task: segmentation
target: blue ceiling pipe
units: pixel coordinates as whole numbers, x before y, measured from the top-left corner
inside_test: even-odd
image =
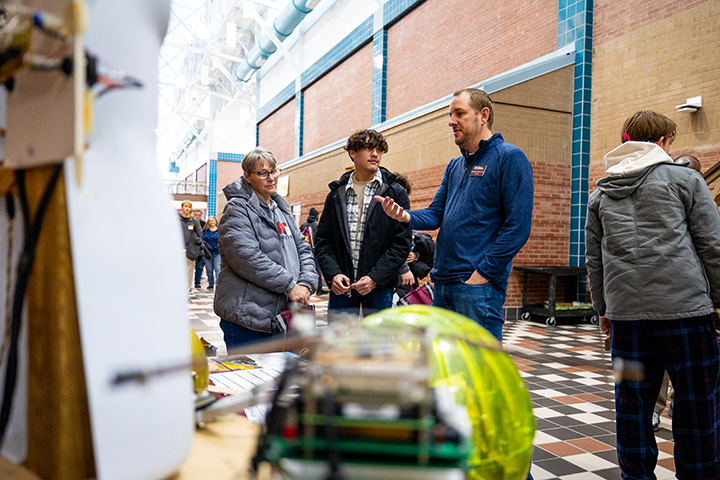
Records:
[[[283,9],[273,22],[273,29],[276,36],[281,41],[290,36],[299,23],[313,10],[320,0],[291,0],[289,4]],[[240,81],[245,81],[249,73],[261,67],[264,62],[277,48],[268,35],[263,33],[253,49],[246,56],[245,61],[238,66],[234,73],[236,78]]]

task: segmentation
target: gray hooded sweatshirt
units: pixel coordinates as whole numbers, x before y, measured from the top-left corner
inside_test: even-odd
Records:
[[[221,267],[214,299],[214,311],[222,319],[259,332],[272,332],[272,319],[287,308],[288,294],[296,284],[306,285],[312,292],[318,278],[311,249],[296,225],[288,204],[277,192],[271,197],[277,205],[276,216],[262,201],[243,177],[226,187],[222,190],[228,200],[219,224],[219,246],[221,257]],[[279,226],[278,218],[285,221],[285,225]],[[287,252],[287,248],[294,248],[298,252]],[[287,262],[299,263],[289,266]]]
[[[710,314],[720,305],[720,215],[707,185],[696,171],[672,163],[672,159],[657,145],[646,142],[627,142],[605,155],[606,171],[612,175],[598,181],[598,188],[590,195],[586,227],[586,259],[593,305],[598,314],[614,321],[630,320],[666,320],[695,317]]]

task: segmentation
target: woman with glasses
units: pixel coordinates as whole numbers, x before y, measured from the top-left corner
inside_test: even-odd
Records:
[[[242,164],[243,176],[223,189],[227,201],[219,225],[219,243],[221,258],[221,267],[214,299],[214,311],[221,319],[220,323],[227,349],[266,338],[273,335],[273,318],[288,308],[289,301],[307,306],[313,288],[318,278],[311,249],[297,227],[289,205],[276,191],[279,172],[276,161],[272,153],[262,148],[256,148],[245,155]]]

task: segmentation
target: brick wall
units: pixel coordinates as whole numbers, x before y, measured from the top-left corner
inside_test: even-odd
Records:
[[[567,265],[569,245],[570,185],[571,156],[570,152],[572,76],[572,66],[493,94],[496,101],[494,131],[500,131],[508,142],[516,144],[525,151],[532,164],[535,178],[535,205],[531,238],[516,260],[516,264]],[[392,171],[406,174],[414,187],[410,198],[412,208],[424,208],[430,203],[440,183],[447,162],[459,153],[447,124],[447,106],[383,132],[389,144],[389,152],[383,156],[382,165]],[[311,206],[321,209],[328,191],[327,184],[340,176],[351,163],[346,153],[339,148],[286,171],[291,175],[288,199],[290,203],[302,202],[302,219],[306,217]],[[521,277],[513,272],[506,306],[519,306],[521,302]],[[531,285],[536,297],[547,294],[547,284]]]
[[[388,30],[387,115],[389,119],[449,94],[458,89],[469,86],[556,50],[558,7],[557,2],[526,0],[502,0],[478,2],[463,0],[431,0],[425,2]]]
[[[682,153],[692,153],[703,158],[703,167],[707,168],[717,160],[720,147],[720,64],[717,60],[717,53],[720,49],[720,36],[717,29],[720,24],[720,2],[672,2],[663,0],[651,2],[630,1],[636,16],[643,18],[651,16],[623,35],[597,34],[601,40],[595,43],[593,63],[593,91],[591,145],[590,190],[594,190],[596,180],[604,176],[603,155],[619,145],[622,125],[626,117],[638,110],[649,109],[664,114],[677,123],[677,136],[672,148],[672,157]],[[611,22],[620,7],[617,2],[603,1],[595,5],[596,32],[602,32],[603,26]],[[684,103],[687,97],[703,96],[703,108],[696,113],[676,112],[675,105]],[[673,13],[670,17],[664,13],[653,16],[639,8],[639,2],[649,11],[660,10]],[[621,16],[615,21],[627,23],[631,20]]]
[[[233,182],[243,174],[242,163],[240,162],[218,161],[217,164],[217,189],[219,193],[225,186]]]
[[[614,0],[594,0],[594,22],[593,30],[594,36],[593,41],[596,46],[613,39],[624,35],[639,28],[654,24],[660,20],[671,17],[705,3],[712,3],[713,0],[685,0],[681,1],[673,0],[625,0],[621,2]],[[656,52],[665,52],[660,49]]]
[[[238,179],[243,173],[242,167],[240,162],[218,161],[217,164],[217,194],[221,194],[224,187]],[[217,200],[216,213],[217,211],[217,218],[219,219],[223,211],[224,206],[226,202],[224,195],[218,195]]]
[[[369,43],[306,89],[304,103],[304,152],[310,152],[334,142],[347,137],[356,130],[369,128],[371,120],[372,82],[372,44]]]
[[[295,100],[293,99],[279,109],[260,123],[259,145],[271,151],[279,164],[294,159],[295,117]]]

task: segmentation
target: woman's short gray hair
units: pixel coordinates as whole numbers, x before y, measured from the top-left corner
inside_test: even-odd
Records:
[[[242,164],[243,172],[253,173],[258,164],[263,160],[266,160],[272,170],[277,166],[277,162],[273,154],[268,150],[261,147],[257,147],[246,154],[243,159]]]

